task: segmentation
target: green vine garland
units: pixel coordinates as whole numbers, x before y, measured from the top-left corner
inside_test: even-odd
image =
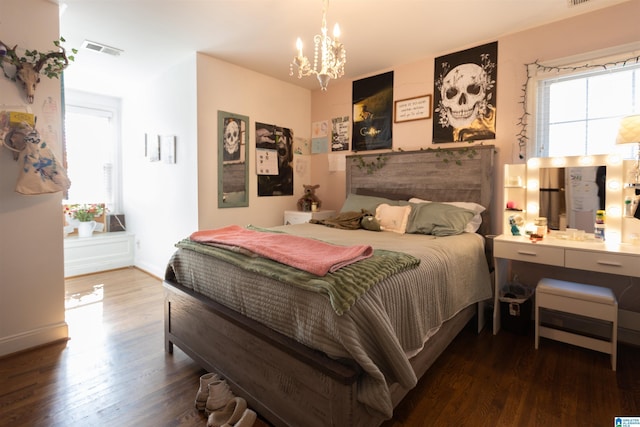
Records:
[[[430,147],[426,148],[419,147],[419,151],[431,151],[435,152],[436,157],[441,158],[444,164],[453,163],[461,167],[463,159],[473,159],[477,154],[475,146],[452,149],[448,149],[439,147],[434,149]],[[355,155],[352,160],[360,170],[364,170],[369,175],[383,168],[389,159],[388,153],[382,153],[369,162],[365,161],[362,155]],[[402,152],[404,151],[401,147],[396,150],[391,149],[391,152],[395,151]]]
[[[362,156],[360,155],[355,156],[352,160],[360,170],[365,170],[367,174],[371,175],[376,171],[383,168],[388,160],[389,156],[383,153],[378,155],[375,159],[370,162],[366,162]]]

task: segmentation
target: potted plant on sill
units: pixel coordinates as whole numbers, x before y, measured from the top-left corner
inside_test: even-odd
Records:
[[[78,237],[91,237],[96,227],[96,223],[95,218],[103,215],[104,211],[104,204],[77,204],[75,205],[69,205],[65,207],[65,212],[67,215],[69,224],[78,228]]]

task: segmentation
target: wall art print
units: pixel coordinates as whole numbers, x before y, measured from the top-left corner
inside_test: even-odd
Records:
[[[331,152],[340,151],[349,151],[349,116],[343,116],[341,117],[334,118],[330,121],[332,122],[331,131]]]
[[[375,76],[354,81],[352,86],[353,106],[352,151],[360,151],[392,148],[393,100],[393,87],[394,75],[392,71]]]
[[[291,129],[256,122],[256,170],[258,177],[258,196],[276,196],[293,195],[293,143],[294,135]]]
[[[495,139],[496,117],[497,42],[487,44],[444,56],[435,59],[434,91],[435,115],[433,123],[433,143],[439,143]]]
[[[249,117],[223,111],[218,111],[218,208],[225,208],[248,207],[249,203],[248,152],[247,148],[249,139]]]

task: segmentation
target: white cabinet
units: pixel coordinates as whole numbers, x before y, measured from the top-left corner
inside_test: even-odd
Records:
[[[495,267],[494,320],[493,329],[494,335],[500,330],[500,315],[499,294],[508,281],[511,261],[519,261],[589,271],[634,277],[640,277],[640,246],[626,243],[615,244],[590,241],[572,241],[548,236],[536,243],[532,243],[526,236],[513,236],[509,234],[504,234],[493,238],[493,250]]]
[[[90,237],[82,237],[72,236],[64,238],[64,271],[65,277],[69,277],[84,274],[131,266],[134,264],[134,235],[124,232],[112,232],[108,233],[95,233]]]
[[[284,212],[284,225],[299,224],[308,222],[312,219],[321,220],[325,219],[330,218],[336,215],[335,210],[319,210],[314,212],[310,211],[302,211],[288,210]]]

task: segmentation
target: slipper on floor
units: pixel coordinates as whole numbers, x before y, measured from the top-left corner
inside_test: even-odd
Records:
[[[234,425],[229,424],[225,424],[220,427],[253,427],[257,417],[256,413],[250,409],[245,409],[244,413],[238,422]]]
[[[207,400],[209,395],[208,385],[216,381],[220,381],[220,377],[214,373],[208,373],[200,376],[200,383],[198,391],[196,396],[195,403],[196,408],[201,411],[205,410]]]
[[[209,395],[206,402],[205,413],[208,416],[215,411],[222,409],[229,401],[235,397],[235,396],[230,389],[227,383],[224,379],[221,379],[208,384]]]
[[[229,401],[225,406],[211,413],[208,418],[207,427],[218,427],[235,423],[241,419],[247,408],[247,403],[243,398],[235,397]]]

